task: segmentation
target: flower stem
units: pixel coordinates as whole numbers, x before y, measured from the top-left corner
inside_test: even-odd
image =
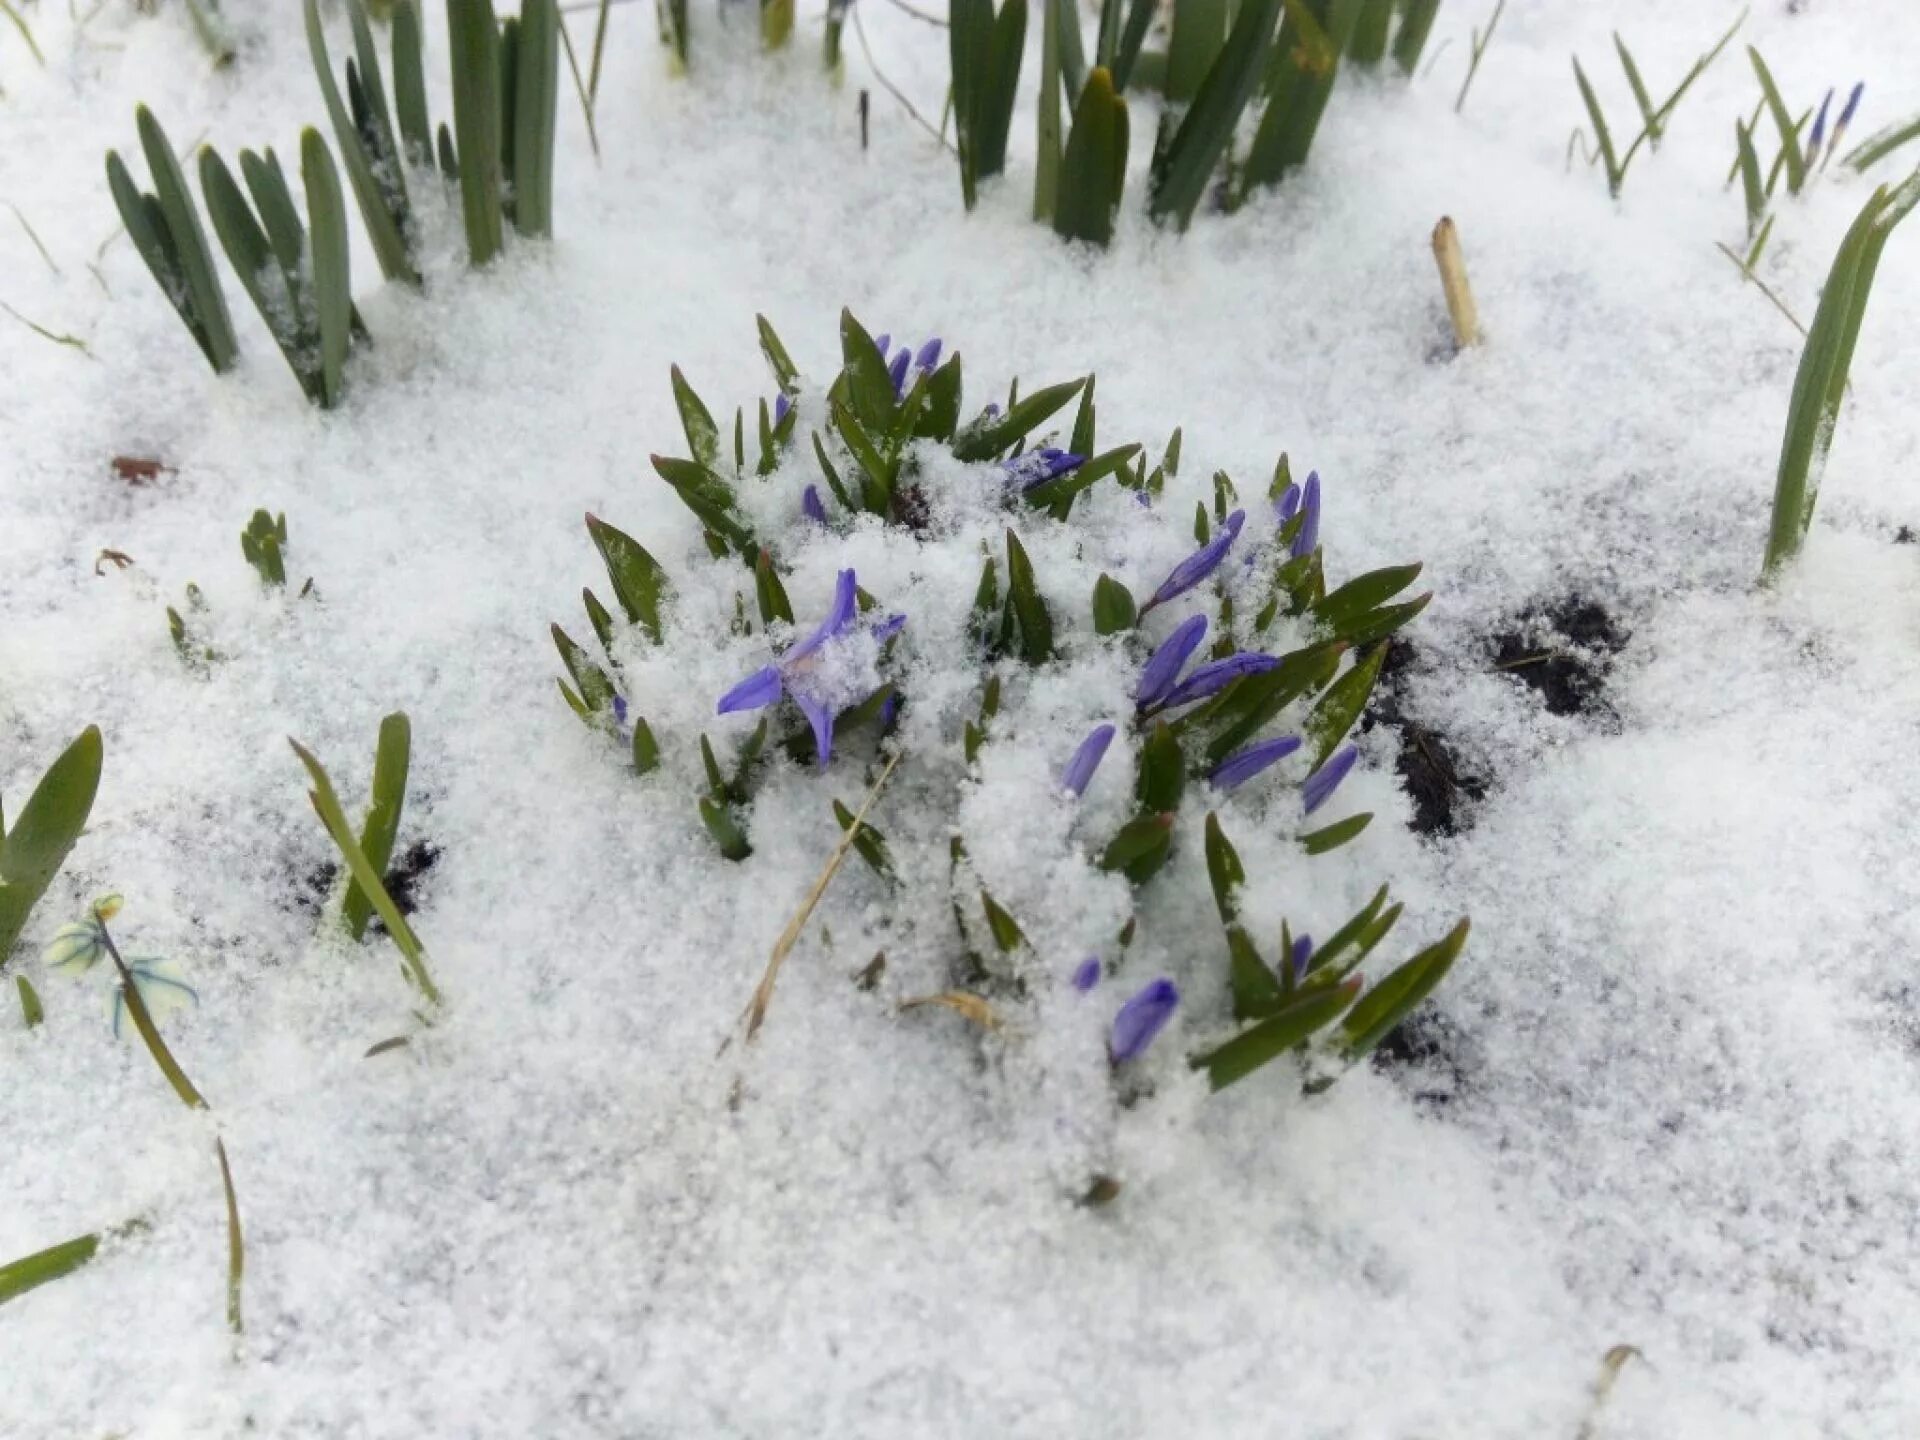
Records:
[[[104,944],[118,971],[123,999],[129,1014],[156,1063],[182,1101],[190,1108],[207,1110],[208,1104],[179,1065],[162,1039],[131,973],[111,938],[104,921],[96,917]]]

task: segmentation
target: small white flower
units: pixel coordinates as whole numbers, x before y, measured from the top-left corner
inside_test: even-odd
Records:
[[[42,951],[42,960],[49,968],[72,975],[83,974],[94,966],[105,954],[105,931],[98,921],[90,920],[62,925]]]
[[[160,957],[139,957],[129,961],[127,967],[149,1013],[157,1023],[162,1016],[180,1009],[198,1004],[198,993],[186,983],[176,962]],[[123,987],[116,985],[111,992],[110,1011],[113,1030],[116,1037],[122,1034],[122,1020],[126,1007]]]

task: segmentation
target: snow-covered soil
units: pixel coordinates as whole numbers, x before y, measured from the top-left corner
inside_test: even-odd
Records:
[[[144,17],[118,0],[79,28],[57,0],[24,10],[47,64],[0,33],[0,300],[87,347],[61,348],[0,315],[0,784],[10,803],[87,723],[107,736],[105,777],[90,828],[11,963],[33,976],[47,1023],[0,1018],[0,1259],[142,1216],[150,1228],[0,1311],[0,1434],[15,1435],[1903,1437],[1920,1429],[1920,233],[1895,234],[1853,368],[1850,398],[1805,556],[1769,591],[1755,584],[1799,335],[1713,246],[1743,239],[1732,125],[1758,98],[1742,45],[1760,46],[1795,109],[1868,82],[1855,137],[1920,107],[1920,26],[1903,0],[1759,4],[1618,203],[1595,171],[1563,166],[1582,117],[1568,59],[1577,51],[1622,131],[1631,105],[1609,31],[1663,92],[1739,13],[1728,4],[1513,2],[1460,116],[1452,104],[1484,8],[1448,0],[1415,83],[1343,76],[1307,171],[1232,218],[1156,233],[1141,213],[1149,123],[1112,253],[1076,253],[1027,219],[1032,111],[979,211],[965,215],[952,162],[873,80],[851,26],[845,84],[817,73],[818,14],[801,15],[796,49],[771,60],[710,16],[694,79],[667,75],[647,5],[615,6],[592,154],[570,89],[562,96],[555,241],[469,273],[449,210],[426,205],[430,284],[402,292],[355,248],[357,299],[376,340],[341,411],[308,406],[229,274],[245,358],[216,380],[121,237],[100,157],[148,101],[178,142],[293,147],[323,117],[296,6],[232,7],[243,52],[212,74],[178,5]],[[776,323],[804,371],[836,365],[835,317],[848,304],[874,329],[963,349],[973,397],[1097,371],[1103,438],[1184,441],[1184,514],[1216,468],[1253,498],[1282,450],[1328,485],[1323,533],[1336,576],[1419,557],[1435,597],[1396,685],[1399,705],[1485,797],[1457,797],[1456,833],[1413,833],[1397,730],[1362,735],[1363,766],[1341,794],[1373,829],[1317,871],[1325,892],[1262,898],[1325,932],[1384,879],[1407,904],[1395,954],[1473,917],[1411,1061],[1364,1069],[1310,1099],[1276,1068],[1213,1098],[1182,1062],[1217,1017],[1217,973],[1148,1059],[1149,1095],[1118,1107],[1099,1072],[1101,1036],[1128,984],[1077,996],[1063,984],[1074,925],[1107,926],[1086,892],[1021,869],[1082,715],[1056,694],[1056,732],[994,761],[1036,776],[1035,814],[975,815],[1007,848],[975,856],[1062,947],[1060,981],[995,1038],[895,1001],[941,984],[936,955],[909,946],[872,993],[849,978],[876,949],[883,891],[849,866],[787,964],[767,1027],[749,1048],[736,1023],[772,948],[838,835],[819,780],[785,773],[743,866],[721,860],[693,810],[694,770],[640,780],[566,712],[548,622],[582,633],[580,587],[604,582],[580,519],[605,515],[676,565],[701,552],[689,515],[651,473],[649,452],[682,453],[666,370],[677,361],[717,409],[772,393],[754,341],[755,312]],[[449,998],[446,1016],[410,1047],[363,1060],[371,1043],[409,1028],[409,994],[381,944],[343,946],[314,887],[332,857],[286,735],[329,762],[355,815],[381,715],[403,708],[414,727],[414,781],[401,843],[437,849],[413,916]],[[225,1218],[204,1126],[110,1033],[103,986],[48,976],[33,949],[111,888],[128,948],[173,957],[200,988],[168,1029],[233,1157],[246,1235],[246,1336],[224,1319]],[[1761,277],[1809,320],[1840,233],[1895,162],[1867,179],[1834,168],[1782,206]],[[970,589],[978,551],[921,573],[868,535],[797,558],[791,589],[805,625],[836,566],[891,573],[888,600]],[[945,86],[945,35],[880,0],[858,0],[880,67],[931,117]],[[1561,642],[1531,618],[1598,606],[1608,641],[1585,649],[1587,698],[1575,713],[1495,664]],[[1487,343],[1449,360],[1427,233],[1457,219]],[[763,657],[749,642],[657,674],[661,705],[690,724]],[[318,598],[266,593],[240,558],[237,534],[256,505],[286,511],[290,569]],[[222,661],[201,679],[176,654],[162,609],[197,581]],[[446,113],[444,16],[429,5],[429,66],[437,115]],[[175,471],[137,487],[115,476],[116,455],[163,458]],[[1125,812],[1118,768],[1088,792],[1110,824]],[[1604,1355],[1632,1345],[1605,1404],[1593,1398]],[[1110,1205],[1079,1205],[1092,1174],[1123,1189]],[[872,145],[861,150],[855,95],[872,87]]]

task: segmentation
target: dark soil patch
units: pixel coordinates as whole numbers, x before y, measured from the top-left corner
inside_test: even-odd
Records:
[[[1493,668],[1537,692],[1549,713],[1568,716],[1609,712],[1604,692],[1612,658],[1630,637],[1601,604],[1575,594],[1523,614],[1511,628],[1492,636]]]
[[[1414,811],[1411,825],[1415,832],[1427,836],[1459,834],[1468,822],[1465,803],[1482,799],[1488,791],[1485,778],[1461,771],[1451,746],[1443,733],[1414,719],[1408,712],[1411,669],[1416,649],[1408,640],[1394,638],[1383,663],[1380,682],[1360,728],[1368,732],[1378,723],[1396,731],[1399,741],[1395,767],[1408,792]]]
[[[1416,1103],[1442,1110],[1464,1095],[1468,1084],[1468,1067],[1464,1059],[1468,1048],[1458,1027],[1429,1006],[1416,1010],[1373,1051],[1371,1059],[1376,1068],[1391,1075],[1404,1086]]]
[[[423,840],[416,842],[391,865],[383,878],[388,892],[404,917],[414,915],[420,903],[419,894],[424,878],[436,865],[443,852],[441,848]],[[305,913],[319,915],[338,880],[343,868],[338,861],[328,860],[306,870],[294,887],[294,905]],[[370,928],[384,934],[384,926],[376,913],[371,917]]]

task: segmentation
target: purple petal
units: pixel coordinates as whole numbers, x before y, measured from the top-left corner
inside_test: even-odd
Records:
[[[1172,1016],[1179,1003],[1179,994],[1173,982],[1163,977],[1152,982],[1125,1003],[1113,1021],[1109,1047],[1111,1059],[1117,1065],[1139,1057],[1151,1044]]]
[[[756,672],[727,692],[719,701],[716,713],[725,714],[745,710],[762,708],[778,701],[783,691],[782,675],[777,667],[769,665]]]
[[[823,767],[827,765],[831,757],[835,713],[831,707],[805,695],[795,693],[793,698],[808,720],[812,728],[816,744],[816,766]]]
[[[1082,795],[1102,760],[1115,734],[1115,727],[1111,724],[1104,724],[1095,728],[1080,744],[1063,772],[1061,781],[1062,787],[1076,796]]]
[[[1816,159],[1824,139],[1828,112],[1834,92],[1830,87],[1824,95],[1807,142],[1807,154],[1810,160]]]
[[[803,490],[802,503],[803,514],[808,518],[822,525],[827,525],[828,519],[818,489],[814,484],[807,484]]]
[[[1001,463],[1010,479],[1018,483],[1023,492],[1033,489],[1041,484],[1077,469],[1086,461],[1084,456],[1051,447],[1045,447],[1027,452]]]
[[[942,351],[942,340],[936,336],[925,342],[914,358],[915,367],[924,372],[932,372],[938,365]]]
[[[781,669],[788,669],[811,656],[829,640],[842,633],[852,621],[855,613],[857,584],[854,569],[845,569],[838,573],[834,600],[827,616],[807,639],[788,651],[781,661]]]
[[[875,624],[872,628],[871,632],[876,642],[883,643],[899,632],[907,621],[905,614],[894,614]]]
[[[1000,415],[1001,409],[997,402],[989,402],[984,408],[982,414],[983,418],[990,419],[994,418]]]
[[[1296,483],[1290,483],[1276,503],[1276,513],[1278,521],[1283,526],[1298,513],[1301,497],[1300,486]]]
[[[884,332],[878,336],[874,338],[874,344],[884,363],[891,346],[891,337],[890,332]]]
[[[1282,736],[1253,744],[1227,757],[1209,776],[1210,783],[1222,790],[1232,790],[1283,758],[1301,748],[1302,740],[1296,736]]]
[[[1244,511],[1235,510],[1225,523],[1205,545],[1177,565],[1149,600],[1142,611],[1167,602],[1192,589],[1216,570],[1239,534],[1245,518]]]
[[[1311,814],[1329,799],[1357,761],[1358,756],[1357,747],[1350,743],[1345,745],[1309,776],[1302,784],[1302,797],[1306,814]]]
[[[1154,703],[1171,688],[1188,659],[1203,640],[1208,623],[1204,615],[1195,615],[1184,621],[1154,653],[1143,669],[1136,691],[1136,701],[1141,707]]]
[[[776,429],[793,409],[792,399],[783,391],[776,397],[773,407],[772,422]]]
[[[1071,978],[1071,982],[1075,990],[1084,994],[1095,988],[1101,978],[1102,968],[1100,958],[1096,955],[1090,955],[1075,968]]]
[[[908,369],[912,359],[911,352],[903,346],[896,354],[889,366],[889,377],[896,395],[899,396],[903,390]]]
[[[612,708],[615,721],[618,726],[625,727],[627,720],[629,707],[626,697],[620,693],[615,693],[612,700]]]
[[[1294,977],[1296,981],[1304,978],[1307,972],[1307,966],[1313,952],[1311,935],[1303,934],[1294,939],[1291,956]]]
[[[1856,82],[1851,91],[1847,102],[1837,122],[1836,137],[1849,125],[1861,100],[1864,89],[1864,82]]]
[[[1321,486],[1317,471],[1309,473],[1302,495],[1302,508],[1305,518],[1291,548],[1291,554],[1296,558],[1311,554],[1318,547],[1321,509]]]
[[[1159,702],[1159,708],[1170,708],[1191,703],[1215,694],[1240,677],[1273,669],[1280,663],[1277,657],[1257,652],[1242,652],[1197,668]]]

